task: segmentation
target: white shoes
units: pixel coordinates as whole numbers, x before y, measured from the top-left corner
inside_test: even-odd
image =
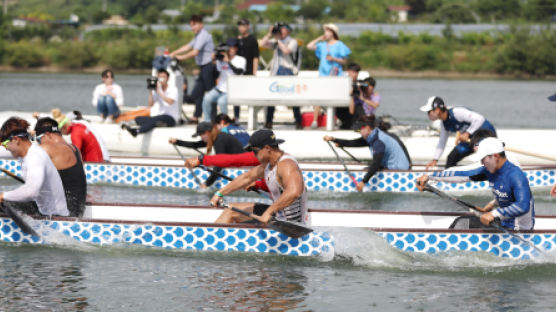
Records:
[[[315,121],[313,121],[310,127],[311,129],[315,129],[318,128],[318,123]]]

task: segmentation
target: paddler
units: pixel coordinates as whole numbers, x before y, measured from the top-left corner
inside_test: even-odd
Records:
[[[266,224],[274,217],[279,220],[306,223],[308,217],[306,205],[307,194],[303,179],[302,173],[295,158],[281,150],[278,145],[285,141],[276,138],[272,130],[262,129],[253,133],[245,149],[254,152],[261,163],[235,179],[214,194],[210,201],[213,206],[218,205],[223,199],[227,195],[244,188],[262,177],[268,186],[273,203],[269,205],[257,203],[239,203],[230,205],[254,214],[260,217],[259,221]],[[237,223],[249,221],[249,218],[225,208],[215,223]]]
[[[34,129],[37,142],[47,153],[58,171],[61,178],[66,197],[67,207],[72,217],[82,217],[85,208],[87,189],[86,177],[80,152],[74,144],[69,144],[64,140],[58,127],[58,123],[52,118],[47,117],[38,119]]]
[[[442,121],[440,127],[440,137],[432,160],[427,164],[426,169],[430,167],[435,167],[445,148],[449,133],[457,133],[456,141],[456,145],[447,158],[445,169],[454,166],[461,160],[473,152],[472,146],[470,146],[469,141],[475,132],[480,129],[486,129],[492,132],[496,135],[496,131],[492,124],[481,115],[464,107],[446,107],[443,99],[437,96],[433,96],[429,98],[424,106],[420,107],[420,110],[427,113],[430,120],[433,121],[440,119]]]
[[[39,214],[49,216],[55,215],[64,216],[69,216],[62,181],[59,174],[47,153],[37,145],[32,143],[30,139],[30,135],[27,130],[29,126],[28,122],[17,117],[12,117],[4,122],[0,129],[0,144],[9,151],[14,158],[20,158],[23,177],[25,183],[16,189],[8,192],[0,193],[0,204],[8,205],[28,214]]]
[[[496,219],[500,220],[503,227],[512,230],[532,230],[534,226],[534,217],[535,217],[533,196],[526,175],[519,167],[508,161],[505,154],[503,142],[496,138],[489,137],[484,139],[479,143],[475,158],[481,161],[482,166],[478,168],[466,170],[445,170],[423,175],[417,179],[417,186],[420,191],[424,191],[425,184],[430,180],[436,181],[453,182],[484,181],[488,180],[490,184],[499,207],[495,209],[482,214],[480,218],[481,223],[488,225]]]
[[[374,115],[369,116],[364,116],[359,119],[354,127],[361,133],[361,138],[351,140],[339,139],[327,135],[323,137],[323,141],[331,141],[335,143],[339,146],[352,147],[359,147],[368,146],[373,156],[372,164],[369,165],[368,170],[362,181],[358,182],[356,188],[360,193],[366,184],[376,172],[381,169],[402,170],[406,170],[410,169],[410,158],[403,143],[380,129],[375,124],[376,122]]]

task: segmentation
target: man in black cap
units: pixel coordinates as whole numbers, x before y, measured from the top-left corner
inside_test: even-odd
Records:
[[[235,179],[223,188],[216,192],[210,201],[213,206],[219,205],[224,196],[238,190],[243,189],[264,176],[273,203],[269,205],[257,203],[244,203],[230,204],[233,206],[256,215],[259,222],[266,224],[273,218],[302,223],[307,222],[308,218],[306,206],[307,194],[301,171],[296,160],[290,155],[281,150],[278,145],[285,141],[276,138],[272,130],[262,129],[253,133],[245,150],[254,152],[260,164]],[[248,221],[250,219],[229,209],[225,209],[215,223],[238,223]]]
[[[238,37],[239,41],[239,50],[237,54],[245,58],[246,60],[246,69],[244,75],[251,75],[256,76],[257,71],[259,62],[259,48],[258,41],[254,35],[249,33],[250,29],[250,23],[248,19],[242,17],[237,23],[239,35]],[[234,122],[239,122],[240,114],[240,106],[234,106]]]

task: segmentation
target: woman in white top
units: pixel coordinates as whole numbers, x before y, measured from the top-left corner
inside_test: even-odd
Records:
[[[102,72],[101,77],[103,83],[97,85],[93,93],[92,105],[96,107],[99,114],[102,117],[103,121],[114,122],[120,114],[120,109],[124,104],[123,92],[121,87],[118,84],[114,83],[114,73],[109,69],[107,69]]]
[[[68,216],[69,212],[67,208],[66,200],[62,183],[60,176],[54,165],[46,152],[41,148],[30,141],[30,136],[27,130],[30,124],[26,121],[17,117],[12,117],[5,122],[0,129],[0,137],[1,145],[9,151],[13,157],[20,158],[22,165],[23,178],[26,182],[16,189],[8,192],[0,193],[0,204],[9,205],[30,214],[34,214],[38,213],[48,216],[56,215],[63,216]]]

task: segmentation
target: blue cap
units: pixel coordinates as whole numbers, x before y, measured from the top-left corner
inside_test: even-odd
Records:
[[[227,46],[231,47],[233,46],[237,46],[235,47],[239,46],[239,42],[237,38],[228,38],[226,42]]]
[[[554,94],[553,95],[548,97],[549,100],[551,101],[555,101],[556,103],[556,93]]]

